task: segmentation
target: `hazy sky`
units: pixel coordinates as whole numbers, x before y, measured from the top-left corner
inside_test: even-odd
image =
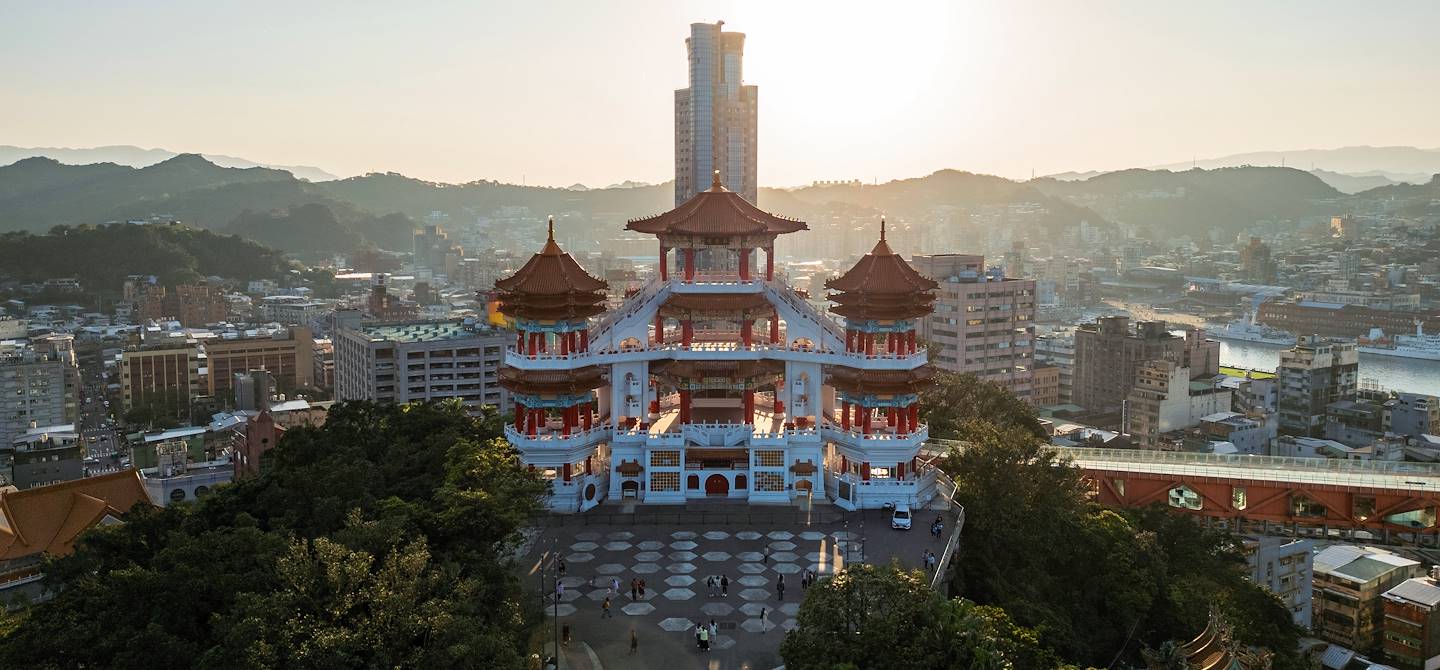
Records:
[[[760,180],[763,185],[798,185],[816,179],[886,179],[921,175],[945,167],[1009,175],[1150,165],[1246,151],[1369,145],[1440,146],[1440,2],[1134,2],[1082,1],[643,2],[508,0],[501,2],[289,2],[0,0],[0,145],[55,146],[135,145],[240,156],[267,163],[314,165],[342,175],[388,170],[445,182],[486,179],[556,185],[668,180],[673,174],[672,90],[686,85],[684,40],[691,22],[725,19],[728,29],[747,33],[745,79],[760,86]]]

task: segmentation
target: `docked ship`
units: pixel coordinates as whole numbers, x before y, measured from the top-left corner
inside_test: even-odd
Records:
[[[1371,329],[1369,335],[1357,339],[1357,350],[1363,354],[1393,357],[1440,361],[1440,335],[1424,333],[1422,322],[1418,318],[1415,322],[1416,329],[1414,335],[1398,335],[1392,338],[1386,337],[1381,329]]]
[[[1222,328],[1217,328],[1207,331],[1208,334],[1219,339],[1262,343],[1287,346],[1294,345],[1296,341],[1295,335],[1286,331],[1266,326],[1255,321],[1253,312],[1248,318],[1237,320]]]

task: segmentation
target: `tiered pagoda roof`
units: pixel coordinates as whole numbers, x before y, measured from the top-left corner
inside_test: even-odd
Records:
[[[880,238],[874,248],[841,277],[826,282],[824,286],[837,292],[831,294],[830,299],[839,305],[830,310],[848,318],[867,320],[894,320],[914,318],[931,313],[935,297],[932,292],[939,286],[936,282],[922,275],[891,250],[885,238],[885,223],[882,218]]]
[[[563,370],[533,370],[527,371],[505,366],[500,371],[500,384],[510,392],[534,395],[569,395],[585,393],[603,385],[605,373],[599,366],[592,366]]]
[[[929,365],[925,365],[911,370],[861,370],[840,366],[835,366],[829,370],[832,385],[837,389],[860,395],[890,395],[918,393],[933,382],[933,370]]]
[[[751,204],[738,194],[727,189],[721,184],[717,170],[710,189],[700,192],[674,209],[659,215],[630,220],[625,228],[641,233],[675,237],[719,237],[772,236],[809,229],[804,222],[768,213]]]
[[[573,257],[561,249],[554,239],[554,223],[552,217],[549,223],[548,238],[543,248],[512,276],[496,281],[495,285],[500,303],[500,311],[508,316],[536,320],[562,320],[587,318],[605,311],[607,282],[589,275]]]

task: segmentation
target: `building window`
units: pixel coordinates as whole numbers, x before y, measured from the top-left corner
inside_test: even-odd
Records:
[[[782,473],[766,472],[757,472],[753,474],[755,478],[754,490],[761,492],[776,492],[784,490],[784,476]]]
[[[687,478],[687,490],[698,490],[700,482],[698,475],[691,474]]]
[[[754,465],[758,467],[783,467],[784,463],[784,451],[764,450],[766,451],[756,451],[754,455]]]
[[[650,477],[650,490],[657,492],[678,492],[680,488],[679,472],[653,472]]]
[[[680,464],[680,453],[677,451],[653,451],[650,456],[650,463],[651,467],[678,467]]]
[[[172,490],[169,497],[172,502],[183,502],[186,498],[186,492],[182,489],[177,488],[177,489]]]

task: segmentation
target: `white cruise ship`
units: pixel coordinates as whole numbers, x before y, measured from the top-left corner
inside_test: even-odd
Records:
[[[1381,356],[1440,361],[1440,335],[1424,333],[1421,320],[1415,321],[1416,329],[1414,335],[1398,335],[1392,338],[1386,337],[1381,329],[1372,329],[1367,337],[1357,338],[1357,349],[1360,353]]]

